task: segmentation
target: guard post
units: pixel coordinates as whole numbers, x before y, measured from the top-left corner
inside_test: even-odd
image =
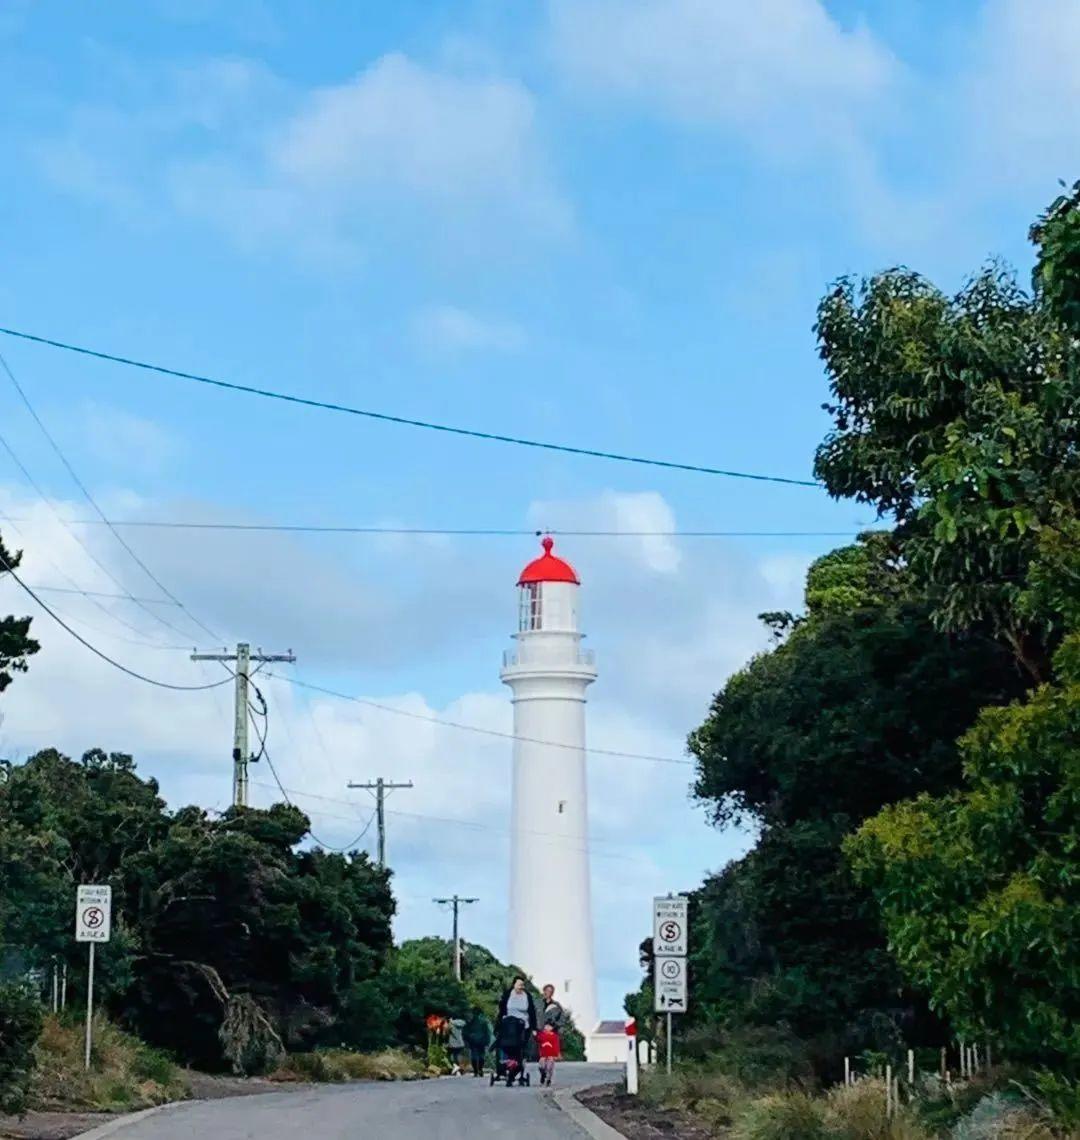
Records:
[[[628,1046],[626,1068],[626,1081],[628,1094],[637,1096],[639,1089],[639,1069],[637,1047],[636,1019],[632,1017],[627,1020],[625,1028]]]

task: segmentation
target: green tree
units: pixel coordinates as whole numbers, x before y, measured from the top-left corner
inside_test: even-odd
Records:
[[[827,408],[836,426],[817,452],[816,472],[834,496],[854,498],[896,518],[896,547],[931,604],[935,621],[943,630],[960,631],[982,628],[1004,639],[1035,681],[1044,677],[1054,641],[1042,625],[1018,608],[1019,592],[1033,556],[1038,529],[1055,521],[1064,496],[1074,502],[1080,465],[1077,435],[1080,393],[1068,369],[1068,337],[1046,297],[1025,295],[1010,272],[991,264],[952,298],[915,273],[897,269],[862,282],[840,281],[820,304],[817,331],[833,397]]]
[[[39,651],[39,643],[28,636],[32,620],[30,617],[17,618],[11,615],[0,618],[0,694],[11,684],[13,673],[27,671],[27,657]],[[21,561],[22,552],[9,552],[4,545],[0,535],[0,578],[18,567]]]
[[[869,890],[854,880],[841,852],[844,837],[884,805],[923,791],[948,792],[962,778],[956,738],[974,722],[980,708],[1022,693],[1024,684],[1009,652],[983,633],[947,634],[935,628],[930,604],[913,589],[910,571],[887,534],[874,534],[818,560],[808,571],[805,614],[786,622],[783,640],[734,676],[716,697],[708,719],[689,739],[698,763],[695,790],[718,826],[742,820],[756,826],[760,837],[751,853],[707,880],[691,904],[691,975],[696,1007],[686,1027],[716,1044],[716,1031],[780,1025],[813,1042],[817,1068],[827,1070],[843,1050],[890,1046],[902,1032],[913,1043],[941,1032],[918,996],[905,986],[885,943],[877,907]]]
[[[1012,1057],[1066,1066],[1080,1077],[1080,798],[1080,636],[1067,639],[1056,657],[1058,684],[1043,686],[1025,702],[986,711],[963,740],[966,790],[946,797],[924,797],[888,808],[865,824],[846,846],[857,877],[876,892],[892,948],[909,979],[927,990],[967,1038],[992,1034]]]

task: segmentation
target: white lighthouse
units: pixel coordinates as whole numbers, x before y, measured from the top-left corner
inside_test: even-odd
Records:
[[[513,690],[514,722],[510,904],[510,957],[540,985],[553,984],[557,1000],[572,1013],[577,1026],[587,1039],[596,1026],[597,1012],[589,865],[585,717],[586,689],[597,677],[593,653],[582,649],[579,616],[580,583],[572,566],[552,554],[552,538],[543,538],[543,555],[525,567],[519,578],[519,614],[515,648],[505,653],[501,678]]]

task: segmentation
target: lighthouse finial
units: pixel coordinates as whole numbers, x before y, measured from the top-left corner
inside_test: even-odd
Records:
[[[550,554],[554,544],[553,538],[549,535],[545,535],[542,541],[542,546],[546,554]]]

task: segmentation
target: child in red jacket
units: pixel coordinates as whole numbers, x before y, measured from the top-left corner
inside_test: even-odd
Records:
[[[555,1063],[561,1055],[561,1042],[557,1031],[553,1022],[547,1021],[542,1031],[537,1034],[537,1041],[539,1053],[540,1080],[542,1085],[552,1085]]]

